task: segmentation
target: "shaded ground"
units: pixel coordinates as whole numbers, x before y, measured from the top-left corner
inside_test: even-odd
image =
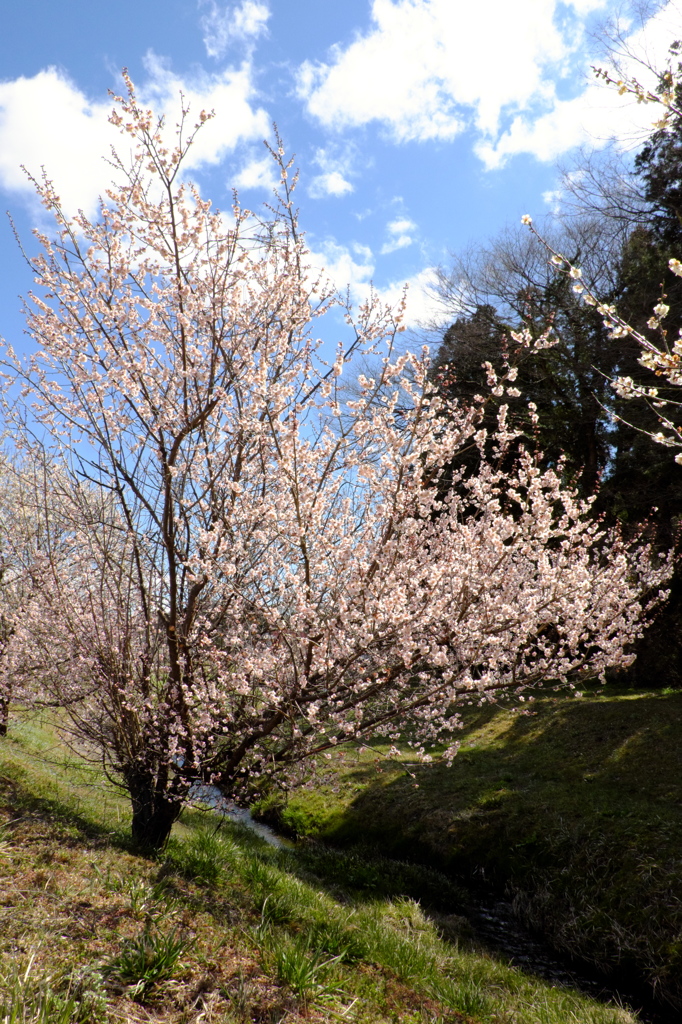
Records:
[[[582,699],[548,696],[517,708],[489,707],[468,710],[461,751],[451,766],[383,763],[345,753],[328,773],[324,786],[291,794],[287,806],[273,809],[285,826],[296,833],[319,836],[338,844],[371,843],[387,854],[421,860],[470,879],[483,881],[508,897],[520,918],[548,938],[555,948],[584,959],[618,979],[636,980],[662,1002],[682,1008],[682,744],[682,693],[635,693],[610,690],[587,693]]]

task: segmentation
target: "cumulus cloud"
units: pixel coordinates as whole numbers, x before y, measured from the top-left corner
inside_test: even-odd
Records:
[[[582,0],[560,5],[557,0],[489,0],[484,4],[454,3],[450,0],[372,0],[372,28],[345,48],[335,47],[328,62],[303,64],[299,70],[298,89],[312,114],[329,127],[339,128],[381,121],[398,141],[453,138],[473,118],[480,131],[496,132],[503,109],[551,101],[554,90],[551,75],[560,74],[582,40],[581,19],[587,11],[603,5],[607,0]],[[559,5],[563,13],[561,26],[556,18]]]
[[[381,255],[388,254],[411,245],[414,240],[410,233],[416,226],[409,218],[399,218],[390,222],[387,226],[387,231],[389,235],[389,240],[382,246]]]
[[[329,196],[342,196],[355,190],[353,184],[348,180],[352,173],[352,155],[350,149],[340,150],[336,147],[330,148],[318,148],[313,158],[313,162],[320,168],[321,173],[313,177],[308,187],[308,192],[311,198],[323,198]]]
[[[311,247],[310,262],[313,270],[323,274],[339,292],[348,291],[351,299],[354,303],[362,302],[368,295],[375,268],[375,264],[371,248],[354,242],[350,246],[341,244],[332,239],[327,239]]]
[[[279,178],[275,171],[275,164],[273,159],[269,154],[260,158],[253,158],[247,161],[230,184],[237,188],[246,190],[257,189],[270,191],[279,185]]]
[[[333,196],[341,196],[353,191],[353,186],[339,171],[335,170],[326,172],[312,179],[309,189],[310,198],[319,198],[330,195]]]
[[[112,102],[91,101],[61,70],[50,67],[29,78],[23,77],[0,83],[0,184],[4,189],[33,194],[33,188],[21,166],[34,176],[39,176],[42,168],[53,181],[66,209],[74,212],[80,207],[92,213],[98,195],[109,183],[111,172],[102,159],[119,139],[119,134],[107,121]]]
[[[599,145],[614,141],[625,149],[639,144],[650,132],[653,123],[661,118],[661,108],[654,104],[642,104],[593,78],[579,94],[569,99],[555,99],[551,109],[536,117],[520,114],[513,119],[509,127],[495,138],[480,140],[476,147],[477,152],[488,168],[500,167],[511,155],[526,152],[549,162],[573,147],[586,143]],[[644,24],[623,39],[623,54],[620,64],[621,73],[636,78],[647,89],[654,90],[657,82],[652,68],[664,69],[671,41],[679,35],[681,9],[675,1],[662,8]]]
[[[200,7],[205,10],[201,18],[204,45],[209,56],[216,59],[223,57],[233,44],[252,43],[267,30],[267,22],[271,14],[268,4],[260,0],[244,0],[240,3],[221,4],[215,0],[200,0]]]
[[[23,164],[34,177],[40,175],[42,167],[53,181],[67,212],[75,213],[79,208],[91,216],[95,211],[98,198],[110,184],[113,170],[105,161],[113,144],[123,156],[128,143],[108,122],[112,101],[88,97],[62,70],[52,67],[33,75],[0,83],[0,187],[30,196],[34,189],[20,168]],[[269,131],[269,117],[264,110],[254,105],[254,93],[249,64],[214,75],[201,74],[191,79],[177,77],[156,55],[147,57],[147,79],[139,84],[138,93],[141,103],[150,103],[158,113],[166,115],[170,132],[178,119],[180,90],[191,107],[190,117],[198,117],[200,110],[215,110],[217,115],[200,130],[187,164],[188,169],[217,163],[241,142],[262,139]]]
[[[325,61],[306,61],[298,70],[297,87],[309,113],[329,129],[338,131],[377,122],[398,142],[452,139],[466,128],[473,128],[477,137],[476,151],[488,167],[496,167],[514,153],[527,152],[548,161],[586,138],[606,139],[617,131],[627,133],[633,122],[621,99],[596,83],[585,84],[590,79],[587,29],[591,14],[615,11],[615,0],[492,0],[476,4],[454,3],[450,0],[371,0],[371,27],[346,46],[334,46]],[[650,53],[659,67],[671,40],[679,35],[679,5],[672,0],[647,25]],[[634,123],[635,129],[647,119],[639,114]],[[629,40],[638,47],[641,30]]]
[[[395,307],[405,293],[406,299],[405,322],[407,327],[415,327],[428,324],[438,317],[442,317],[442,308],[434,296],[437,283],[435,271],[431,268],[427,267],[411,276],[405,281],[397,281],[377,290],[380,300]]]
[[[400,279],[381,286],[375,285],[376,263],[372,251],[369,247],[356,243],[346,246],[332,240],[327,240],[311,249],[310,260],[313,269],[323,273],[341,293],[348,291],[351,300],[356,306],[367,300],[372,289],[380,301],[395,307],[406,294],[405,322],[407,326],[416,326],[427,321],[434,316],[438,307],[433,295],[436,278],[432,268],[425,268],[406,279]]]
[[[578,97],[563,101],[557,100],[552,109],[536,118],[520,115],[514,118],[509,127],[496,138],[480,140],[475,147],[476,152],[488,169],[498,168],[512,155],[527,152],[544,161],[551,161],[568,150],[583,143],[604,142],[633,135],[633,109],[616,93],[596,83],[589,85]],[[653,120],[649,112],[640,107],[642,127]]]
[[[195,117],[201,110],[214,111],[215,115],[200,131],[190,153],[187,165],[189,169],[207,164],[216,165],[240,143],[261,140],[270,134],[270,118],[263,108],[254,106],[255,93],[250,62],[246,62],[238,69],[229,68],[217,74],[198,73],[192,77],[182,77],[173,73],[165,62],[150,54],[145,63],[150,76],[139,88],[142,101],[150,103],[156,111],[166,115],[169,127],[177,122],[179,95],[181,91]]]

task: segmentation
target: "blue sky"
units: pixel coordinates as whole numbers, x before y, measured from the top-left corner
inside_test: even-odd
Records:
[[[119,0],[118,4],[80,0],[59,4],[45,0],[4,1],[0,39],[0,189],[3,203],[30,249],[30,230],[42,218],[20,164],[37,174],[44,165],[68,207],[93,212],[97,195],[108,185],[108,171],[102,159],[114,137],[106,119],[111,103],[107,90],[120,90],[120,68],[128,66],[142,100],[174,117],[181,88],[197,114],[203,107],[217,112],[197,147],[192,175],[217,206],[228,206],[231,186],[239,186],[244,203],[253,207],[268,198],[271,174],[262,142],[274,120],[301,169],[300,203],[302,223],[315,258],[359,300],[372,282],[387,300],[396,299],[404,282],[410,281],[408,315],[414,323],[429,313],[430,268],[447,260],[448,252],[486,239],[527,212],[538,218],[549,209],[557,182],[556,161],[569,161],[577,145],[602,150],[609,138],[626,147],[656,118],[654,108],[635,106],[593,80],[589,64],[602,61],[603,26],[620,11],[628,47],[661,67],[670,41],[682,35],[682,10],[676,0],[653,7],[637,18],[613,0],[242,0]],[[18,293],[26,293],[32,281],[7,220],[0,221],[0,333],[18,349],[22,347]]]

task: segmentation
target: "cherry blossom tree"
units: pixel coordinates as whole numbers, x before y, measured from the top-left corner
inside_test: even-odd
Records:
[[[197,779],[234,793],[267,773],[293,771],[344,743],[378,736],[410,743],[423,758],[428,744],[445,738],[452,758],[458,703],[550,679],[567,685],[628,662],[628,645],[643,627],[643,594],[654,598],[668,571],[589,520],[587,507],[521,449],[512,472],[499,469],[512,438],[503,403],[492,439],[481,424],[485,395],[463,406],[449,405],[430,388],[428,352],[395,354],[404,311],[383,307],[374,296],[354,314],[311,266],[292,200],[296,177],[280,146],[272,152],[281,178],[275,200],[261,217],[239,206],[221,214],[183,176],[183,162],[206,113],[192,127],[185,109],[174,134],[139,103],[128,80],[128,95],[118,101],[111,119],[133,143],[132,161],[112,157],[117,181],[101,202],[98,218],[68,217],[48,179],[35,184],[56,225],[55,235],[38,234],[42,252],[31,260],[37,285],[25,312],[36,350],[24,359],[5,348],[7,384],[24,397],[5,406],[15,434],[27,449],[39,448],[60,483],[49,514],[59,537],[59,557],[47,556],[3,663],[20,702],[58,705],[64,730],[83,754],[97,758],[132,797],[134,839],[152,849],[162,845]],[[473,444],[486,454],[476,475],[454,480],[450,491],[437,485],[456,453]],[[349,335],[328,360],[315,330],[323,316]],[[497,397],[514,393],[513,369],[499,376],[489,367],[489,386]],[[357,355],[364,368],[352,389],[342,390]]]
[[[38,460],[22,458],[5,449],[0,455],[0,665],[7,654],[16,629],[32,599],[45,551],[52,545],[52,556],[57,557],[54,545],[58,543],[58,534],[51,516],[44,506],[49,493],[45,485],[45,467]],[[0,675],[0,736],[6,735],[12,694],[12,675],[3,671]],[[51,525],[47,534],[44,527],[45,522]]]
[[[668,319],[671,309],[663,281],[659,296],[645,325],[633,326],[612,301],[605,300],[594,285],[590,286],[583,276],[583,268],[574,264],[537,233],[528,214],[521,219],[545,248],[556,271],[571,281],[575,293],[588,305],[596,308],[611,339],[631,338],[641,349],[639,363],[660,379],[649,384],[634,381],[632,376],[622,374],[613,378],[611,384],[619,397],[647,403],[656,416],[661,427],[657,431],[635,427],[658,443],[675,450],[675,461],[682,465],[682,429],[678,422],[682,399],[676,389],[682,387],[682,328],[672,337]],[[661,209],[647,210],[647,202],[666,197],[668,218],[678,227],[680,212],[675,204],[678,188],[679,134],[682,123],[682,43],[676,41],[670,46],[668,65],[660,70],[641,60],[637,61],[656,78],[655,88],[650,89],[615,62],[613,70],[593,67],[596,76],[623,95],[634,97],[638,103],[658,107],[660,116],[652,123],[652,134],[644,151],[638,156],[639,170],[649,176],[649,188],[641,198],[639,216],[662,219]],[[674,256],[660,272],[672,281],[682,276],[682,262]],[[654,166],[657,147],[668,148],[667,158],[671,165],[663,169]],[[666,196],[666,173],[671,194]],[[665,384],[665,395],[656,385]]]

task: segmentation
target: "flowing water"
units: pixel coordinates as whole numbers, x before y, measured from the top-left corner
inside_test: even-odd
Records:
[[[213,808],[232,822],[242,825],[248,828],[270,845],[278,848],[293,847],[294,843],[280,836],[269,826],[255,820],[248,809],[240,807],[232,800],[227,799],[216,786],[208,784],[195,784],[190,791],[190,800],[197,804]]]

